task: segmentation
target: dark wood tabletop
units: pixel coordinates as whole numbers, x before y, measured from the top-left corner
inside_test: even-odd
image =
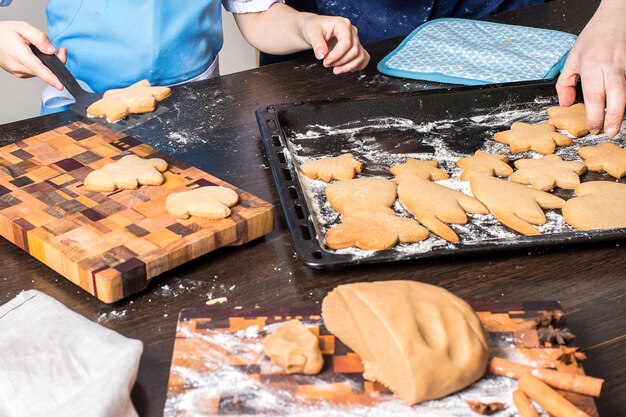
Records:
[[[388,78],[377,73],[375,66],[400,40],[395,39],[370,46],[372,61],[363,73],[335,76],[312,59],[286,62],[175,88],[168,112],[127,133],[176,157],[275,204],[276,228],[271,234],[243,246],[220,249],[158,277],[141,293],[111,305],[104,304],[5,240],[0,238],[0,302],[6,302],[24,289],[38,289],[62,302],[73,310],[126,336],[144,341],[144,349],[138,377],[132,396],[140,416],[161,416],[163,409],[178,312],[183,308],[204,307],[210,298],[228,297],[227,306],[317,306],[330,289],[339,284],[366,280],[411,279],[441,286],[468,300],[557,300],[562,303],[570,329],[577,335],[576,342],[590,357],[584,364],[587,374],[607,379],[604,392],[597,403],[601,416],[626,416],[626,379],[624,375],[624,356],[626,352],[626,269],[625,242],[620,241],[470,255],[327,270],[311,270],[298,260],[283,216],[269,165],[262,146],[254,111],[263,105],[303,100],[388,95],[438,86],[408,80]],[[557,1],[535,7],[490,18],[495,21],[555,29],[579,34],[600,1],[580,0]],[[0,146],[16,141],[77,119],[71,112],[0,125]]]

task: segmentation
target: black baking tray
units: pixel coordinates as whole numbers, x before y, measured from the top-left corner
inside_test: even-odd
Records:
[[[365,162],[363,176],[384,176],[390,178],[389,164],[376,160],[377,152],[397,155],[430,153],[433,141],[444,141],[446,147],[456,155],[467,156],[493,141],[493,132],[509,129],[512,121],[538,122],[546,119],[545,108],[558,103],[553,80],[474,87],[459,87],[391,95],[383,98],[298,102],[266,106],[257,110],[257,120],[288,225],[299,257],[303,263],[312,268],[322,268],[355,264],[385,262],[511,249],[530,248],[575,243],[621,239],[626,236],[626,229],[608,229],[588,232],[577,231],[565,224],[564,231],[533,236],[523,236],[511,231],[506,237],[490,236],[467,243],[458,227],[451,225],[462,239],[458,244],[443,244],[418,252],[397,248],[380,251],[359,251],[355,254],[327,249],[323,242],[325,231],[331,225],[321,221],[312,207],[314,200],[311,193],[306,194],[302,181],[311,181],[298,175],[298,159],[338,155],[348,151],[353,152],[358,160]],[[407,120],[425,129],[419,132],[399,126],[381,128],[381,121],[389,118]],[[605,174],[588,172],[581,180],[614,180]],[[360,146],[355,146],[355,134],[340,134],[343,128],[359,130],[356,139]],[[566,199],[572,196],[571,191],[557,189],[554,193]],[[311,128],[315,131],[312,138],[303,147],[301,138],[311,134]],[[510,161],[532,155],[531,153],[512,156],[509,152]],[[325,136],[324,131],[332,126],[332,133]],[[452,165],[449,160],[445,167],[449,173]],[[367,156],[361,152],[361,147],[369,149]],[[432,133],[427,130],[431,123],[434,127]],[[479,122],[493,117],[495,121]],[[606,141],[606,137],[597,140]]]

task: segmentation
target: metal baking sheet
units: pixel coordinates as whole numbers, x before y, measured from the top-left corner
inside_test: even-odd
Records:
[[[470,156],[477,150],[508,155],[512,163],[517,159],[539,157],[537,153],[510,154],[507,146],[493,141],[493,133],[509,129],[514,121],[537,123],[547,120],[546,108],[558,104],[553,81],[540,81],[481,87],[459,87],[446,90],[426,91],[392,95],[378,99],[349,100],[272,105],[257,110],[257,118],[286,217],[299,258],[308,266],[318,268],[377,262],[384,262],[477,252],[618,239],[626,236],[626,229],[608,229],[589,232],[577,231],[564,222],[560,210],[546,211],[548,222],[539,228],[541,236],[524,236],[502,225],[492,215],[468,215],[469,221],[466,225],[450,225],[460,237],[461,243],[452,244],[433,234],[423,242],[396,245],[392,250],[366,251],[355,248],[332,250],[325,246],[324,239],[327,229],[341,222],[339,214],[329,206],[324,195],[325,182],[312,180],[299,173],[298,166],[307,161],[350,152],[365,165],[360,177],[379,177],[392,178],[388,168],[405,161],[406,157],[438,160],[441,167],[451,175],[450,179],[437,182],[471,195],[469,182],[459,180],[461,170],[454,165],[458,159]],[[608,140],[622,145],[623,128],[618,138],[612,140],[604,135],[589,135],[575,140],[572,146],[559,148],[556,153],[566,160],[581,160],[576,153],[577,147],[597,145]],[[605,173],[586,173],[581,181],[605,180],[616,181]],[[557,189],[553,192],[566,200],[572,196],[572,191]],[[410,216],[398,200],[393,208],[399,215]]]

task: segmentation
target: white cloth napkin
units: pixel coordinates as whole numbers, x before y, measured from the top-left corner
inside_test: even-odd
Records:
[[[136,379],[140,358],[143,348],[142,342],[128,338],[97,324],[70,310],[54,299],[36,290],[29,290],[21,293],[12,300],[0,307],[0,417],[137,417],[136,412],[130,399],[130,391]]]

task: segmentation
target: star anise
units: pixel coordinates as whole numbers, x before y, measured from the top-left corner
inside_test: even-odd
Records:
[[[473,411],[480,414],[485,415],[490,415],[495,413],[507,407],[504,404],[499,402],[488,403],[484,403],[479,401],[471,400],[466,400],[466,402]]]
[[[567,328],[554,328],[551,324],[547,327],[538,329],[538,333],[540,341],[544,343],[551,343],[555,342],[560,345],[566,344],[564,343],[575,338],[575,335]]]
[[[558,311],[548,312],[550,311],[542,311],[538,316],[533,319],[534,329],[538,329],[547,327],[558,321],[562,318],[562,312]]]
[[[574,363],[576,364],[578,361],[582,361],[587,359],[586,354],[580,351],[579,352],[579,348],[568,348],[561,346],[562,353],[556,360],[561,362],[567,365]]]

